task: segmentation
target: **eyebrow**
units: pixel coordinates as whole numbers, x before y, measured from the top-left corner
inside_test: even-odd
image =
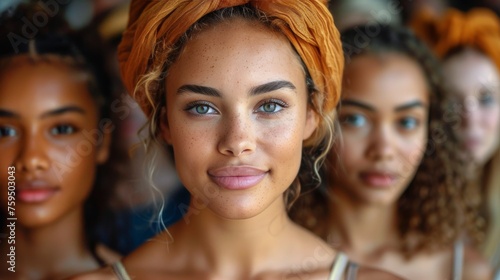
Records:
[[[177,90],[177,94],[181,94],[187,92],[191,92],[209,96],[220,97],[222,97],[220,93],[217,89],[209,87],[197,85],[188,84],[182,86]]]
[[[4,109],[0,109],[0,117],[9,118],[14,118],[19,119],[20,117],[19,115],[15,113]]]
[[[341,101],[341,106],[352,106],[359,107],[372,112],[375,112],[376,110],[374,107],[363,102],[349,99],[345,99]],[[408,110],[417,107],[427,108],[427,107],[423,102],[416,100],[418,101],[414,101],[395,107],[394,111],[398,112]]]
[[[67,106],[44,113],[40,118],[45,118],[64,114],[74,112],[82,114],[85,114],[85,110],[79,107],[75,106]],[[0,109],[0,117],[8,118],[12,118],[21,119],[20,115],[11,111],[3,109]]]
[[[252,95],[256,95],[274,91],[286,88],[290,89],[294,91],[296,90],[296,88],[291,82],[283,80],[278,80],[280,81],[275,81],[271,82],[261,85],[255,87],[250,90],[250,94]]]
[[[40,118],[44,118],[56,116],[68,113],[76,113],[85,114],[85,110],[82,109],[82,108],[75,106],[68,106],[60,108],[44,113]]]
[[[399,106],[395,108],[395,112],[396,110],[397,112],[407,110],[418,107],[427,108],[427,107],[423,102],[419,101],[415,101]]]
[[[375,108],[363,102],[347,99],[345,99],[341,101],[341,106],[350,106],[359,107],[372,112],[375,112],[376,110]]]
[[[250,89],[249,95],[257,95],[266,93],[274,91],[285,88],[291,89],[295,92],[296,88],[291,82],[283,80],[278,81],[274,81],[257,86]],[[222,95],[219,90],[215,89],[215,88],[191,84],[181,85],[177,91],[177,94],[181,94],[187,92],[191,92],[209,96],[219,97],[223,96]]]

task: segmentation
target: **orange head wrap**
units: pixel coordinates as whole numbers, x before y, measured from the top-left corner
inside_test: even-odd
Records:
[[[459,47],[472,47],[479,50],[492,59],[500,70],[500,19],[491,11],[484,8],[477,8],[465,13],[452,9],[448,10],[443,17],[438,18],[426,11],[419,14],[413,19],[411,25],[418,36],[428,43],[438,56],[442,58],[446,56],[453,50]]]
[[[128,25],[118,49],[118,53],[122,77],[128,90],[149,118],[154,108],[153,100],[145,95],[144,91],[136,87],[142,76],[146,74],[153,69],[159,69],[169,55],[169,50],[194,23],[207,14],[222,8],[247,4],[252,6],[264,13],[269,20],[286,36],[301,57],[311,76],[318,91],[318,98],[323,110],[331,110],[335,108],[340,96],[341,79],[344,63],[339,31],[334,27],[333,19],[326,6],[326,0],[163,0],[132,0]],[[159,45],[165,50],[159,58]]]

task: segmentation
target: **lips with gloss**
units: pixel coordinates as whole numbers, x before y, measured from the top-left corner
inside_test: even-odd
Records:
[[[465,147],[470,151],[472,151],[478,148],[479,147],[481,147],[481,141],[477,138],[469,138],[465,140]]]
[[[229,167],[224,167],[215,169],[208,172],[212,180],[219,186],[227,189],[234,190],[241,190],[250,188],[256,185],[263,180],[267,173],[268,172],[257,168],[245,166],[233,166]]]
[[[18,184],[16,191],[16,199],[21,202],[28,203],[40,203],[45,201],[49,199],[56,194],[59,190],[59,188],[52,186],[44,181],[30,181]]]
[[[367,185],[372,187],[381,188],[385,188],[389,187],[394,184],[396,178],[393,174],[381,172],[364,172],[360,174],[360,176],[361,180]]]

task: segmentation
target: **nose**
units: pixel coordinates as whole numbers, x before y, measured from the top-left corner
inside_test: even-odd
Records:
[[[464,128],[472,128],[476,127],[479,119],[479,116],[480,112],[478,106],[478,102],[471,98],[465,99],[464,110],[462,113],[462,123]]]
[[[380,161],[391,160],[394,156],[394,143],[390,125],[381,125],[374,128],[370,136],[370,140],[367,151],[367,157],[373,161]]]
[[[46,147],[44,147],[41,137],[36,137],[33,135],[25,135],[22,146],[15,164],[17,170],[19,170],[30,173],[33,172],[47,170],[49,167],[49,161],[47,155]]]
[[[256,147],[255,133],[251,117],[243,114],[237,114],[233,117],[225,119],[222,123],[223,126],[221,136],[218,145],[219,152],[225,155],[235,157],[253,153]]]

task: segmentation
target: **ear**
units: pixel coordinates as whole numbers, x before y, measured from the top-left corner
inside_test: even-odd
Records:
[[[168,123],[168,121],[165,107],[164,106],[161,110],[160,117],[160,126],[161,132],[162,137],[166,143],[170,145],[172,141],[171,136],[171,132]]]
[[[306,122],[304,132],[303,140],[305,140],[309,138],[317,128],[319,121],[319,117],[317,113],[310,107],[308,106],[307,112],[306,115]]]
[[[102,139],[101,143],[97,145],[97,153],[96,157],[98,165],[99,164],[103,164],[108,160],[110,152],[111,136],[111,131],[113,130],[108,129],[104,129],[100,132],[102,132]]]

